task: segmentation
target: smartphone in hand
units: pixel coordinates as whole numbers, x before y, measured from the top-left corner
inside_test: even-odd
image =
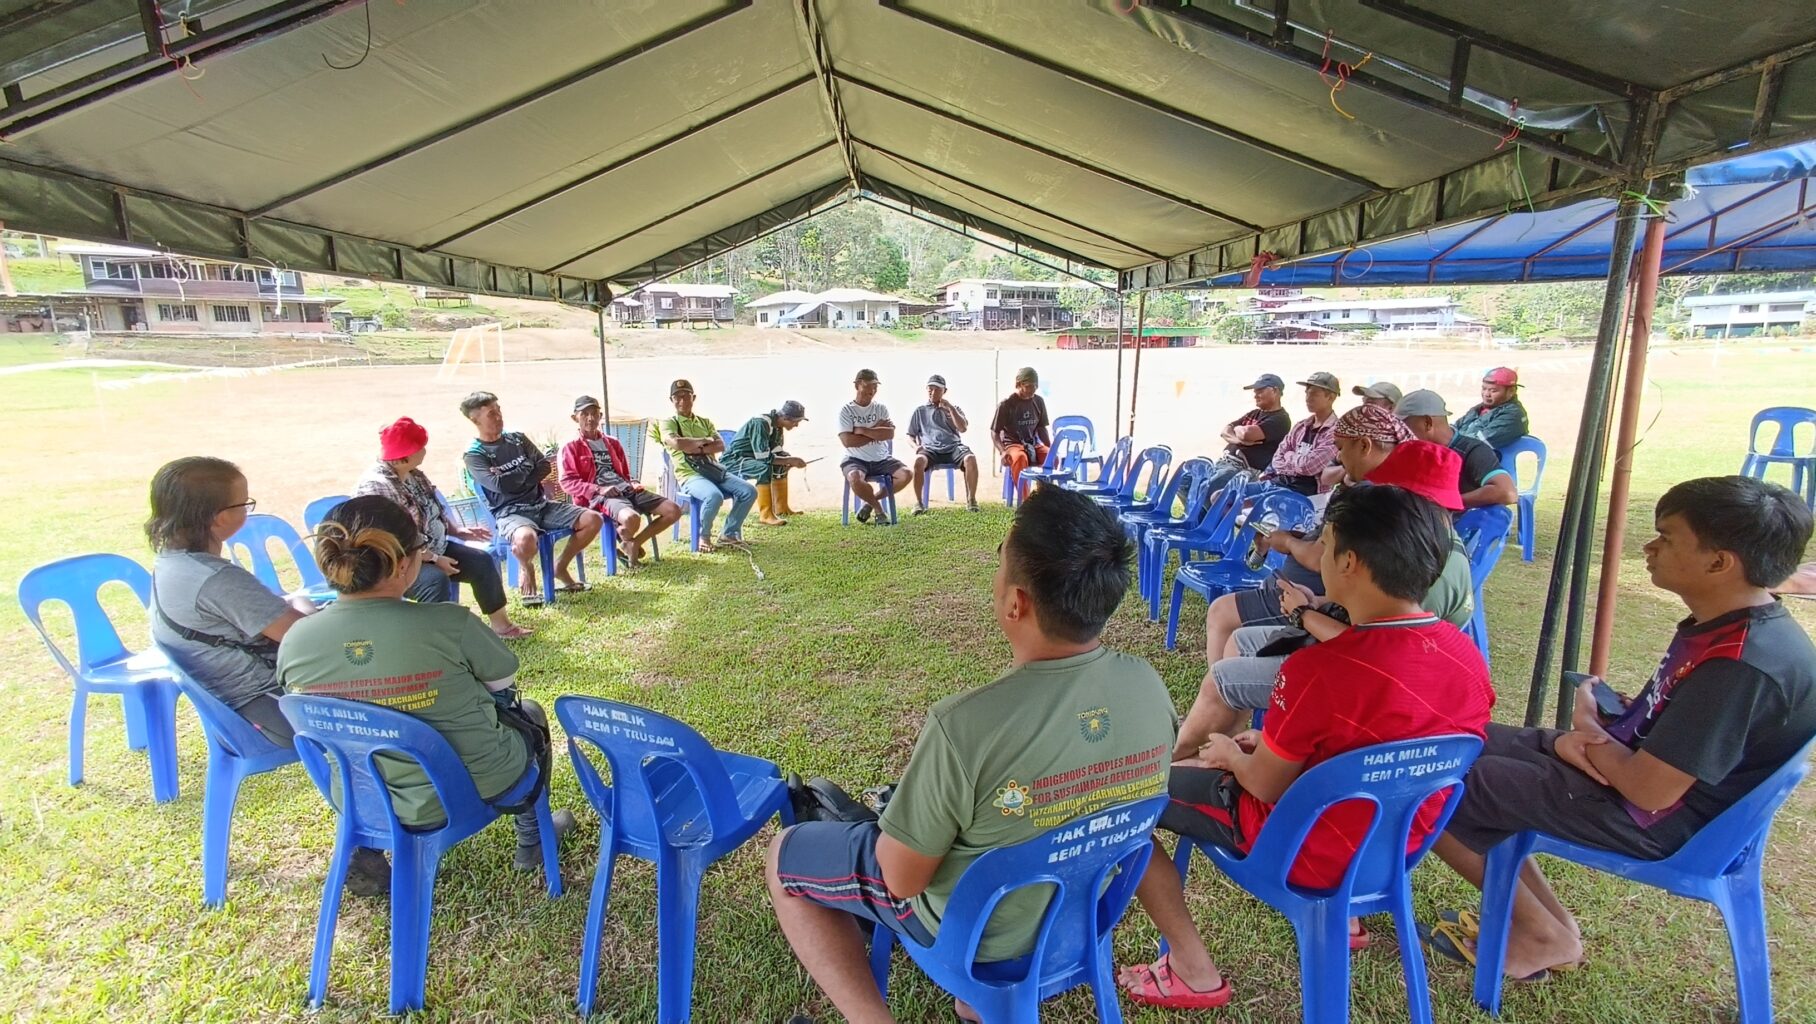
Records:
[[[1598,715],[1605,721],[1611,721],[1618,718],[1626,712],[1626,705],[1608,683],[1597,677],[1587,673],[1567,671],[1563,673],[1564,683],[1574,691],[1587,681],[1592,681],[1591,694],[1596,704]]]

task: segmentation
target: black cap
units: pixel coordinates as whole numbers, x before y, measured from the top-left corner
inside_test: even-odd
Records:
[[[808,420],[803,404],[795,400],[786,400],[776,411],[781,418],[804,421]]]
[[[947,382],[943,375],[933,374],[927,380],[927,386],[936,386],[942,389],[948,388]]]
[[[575,400],[573,407],[573,412],[578,413],[588,408],[600,408],[601,404],[597,399],[586,395],[582,395]]]
[[[1262,388],[1271,388],[1284,391],[1284,380],[1276,374],[1266,373],[1259,376],[1254,383],[1244,386],[1243,390],[1254,390]]]
[[[669,390],[669,395],[671,398],[681,392],[693,393],[695,389],[689,381],[685,379],[676,379],[671,384]]]
[[[858,370],[853,381],[858,382],[878,382],[879,378],[875,371],[868,368]]]

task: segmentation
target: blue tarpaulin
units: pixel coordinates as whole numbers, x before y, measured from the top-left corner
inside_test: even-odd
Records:
[[[1262,274],[1260,284],[1334,287],[1532,282],[1606,278],[1617,202],[1612,198],[1598,198],[1546,211],[1517,210],[1271,267]],[[1816,269],[1816,195],[1812,195],[1811,179],[1816,176],[1816,145],[1804,144],[1693,168],[1686,173],[1687,197],[1669,203],[1663,274],[1803,271]],[[1232,272],[1209,279],[1211,287],[1241,287],[1244,275]]]

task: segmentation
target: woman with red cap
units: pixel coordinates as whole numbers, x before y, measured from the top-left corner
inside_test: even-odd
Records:
[[[491,531],[481,526],[465,527],[455,520],[442,504],[432,483],[419,468],[426,457],[427,430],[407,416],[380,430],[380,460],[355,484],[354,495],[380,495],[402,506],[411,515],[426,542],[428,551],[414,585],[405,596],[420,602],[446,601],[449,580],[469,585],[482,613],[489,618],[494,633],[509,640],[530,635],[534,631],[511,622],[506,611],[506,596],[499,570],[488,550],[454,542],[450,539],[490,541]]]

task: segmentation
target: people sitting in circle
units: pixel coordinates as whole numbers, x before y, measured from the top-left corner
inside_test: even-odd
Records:
[[[1401,389],[1392,382],[1378,381],[1368,385],[1358,385],[1352,388],[1352,393],[1363,398],[1363,405],[1372,405],[1393,412],[1402,398]]]
[[[926,512],[929,489],[925,483],[931,468],[952,467],[961,468],[965,480],[967,510],[979,512],[976,496],[978,477],[977,459],[961,438],[969,424],[964,412],[946,398],[947,384],[943,375],[935,374],[929,377],[926,387],[928,400],[912,413],[907,433],[917,450],[912,472],[912,486],[916,499],[915,516]]]
[[[890,525],[889,517],[882,504],[884,499],[908,486],[912,475],[909,469],[891,455],[895,426],[885,405],[875,400],[880,384],[877,374],[871,369],[860,369],[854,379],[855,398],[841,409],[838,422],[839,440],[846,453],[840,467],[852,494],[863,503],[856,516],[860,522]],[[873,477],[887,482],[879,487],[871,482]]]
[[[1335,420],[1334,405],[1341,391],[1338,379],[1328,372],[1320,371],[1297,383],[1304,388],[1304,400],[1310,415],[1293,425],[1281,441],[1263,477],[1281,486],[1307,496],[1327,493],[1341,477],[1341,471],[1333,469],[1337,462],[1333,425]]]
[[[222,557],[225,545],[257,507],[244,476],[233,463],[214,457],[185,457],[165,464],[154,475],[150,490],[151,514],[144,528],[154,552],[151,634],[172,660],[208,692],[251,724],[264,738],[279,747],[290,747],[295,733],[277,702],[284,690],[278,676],[279,644],[294,626],[316,610],[301,594],[283,598],[271,592],[255,576]],[[370,897],[388,892],[389,866],[381,852],[363,848],[354,850],[345,884],[356,895]]]
[[[668,393],[676,415],[662,419],[654,429],[662,444],[677,455],[672,463],[677,485],[682,493],[700,502],[699,552],[710,553],[719,547],[747,549],[741,530],[758,491],[742,477],[732,472],[715,457],[727,448],[712,421],[694,414],[695,389],[687,379],[673,380]],[[731,506],[718,542],[713,541],[713,528],[721,508],[729,499]]]
[[[1020,505],[1003,544],[993,585],[994,616],[1013,652],[1012,664],[993,683],[945,698],[933,706],[894,794],[877,822],[808,822],[783,830],[769,847],[767,875],[772,902],[783,933],[815,981],[848,1021],[891,1019],[868,969],[865,930],[884,927],[923,945],[933,943],[957,882],[971,863],[986,851],[1022,842],[1111,806],[1164,792],[1176,719],[1165,685],[1147,661],[1103,647],[1099,634],[1127,590],[1132,547],[1114,516],[1082,494],[1043,487]],[[1010,960],[1030,952],[1048,897],[1040,886],[1012,892],[997,905],[982,935],[977,957],[987,961]]]
[[[800,401],[787,400],[771,411],[753,416],[734,437],[722,461],[727,470],[744,479],[755,481],[759,522],[764,525],[779,526],[787,524],[787,516],[801,514],[789,507],[788,469],[804,469],[806,461],[781,449],[785,433],[808,419]]]
[[[601,432],[602,413],[599,401],[591,396],[580,396],[574,403],[572,416],[580,435],[563,446],[559,459],[559,484],[577,506],[593,510],[609,518],[615,524],[619,554],[633,570],[638,566],[643,554],[643,544],[678,522],[683,513],[675,503],[645,488],[630,472],[628,459],[620,441]],[[646,526],[643,517],[652,517]]]
[[[1021,472],[1029,467],[1043,465],[1047,459],[1052,441],[1048,414],[1044,398],[1036,393],[1039,382],[1038,374],[1033,367],[1021,367],[1015,374],[1013,392],[999,403],[991,424],[992,439],[1010,480],[1019,488],[1019,497],[1026,498],[1028,488],[1021,483]]]
[[[428,545],[419,575],[405,597],[422,602],[448,601],[448,582],[469,585],[481,613],[487,616],[494,632],[507,640],[530,636],[534,631],[512,622],[508,616],[506,595],[499,568],[488,549],[456,542],[460,540],[490,541],[490,530],[482,526],[466,527],[453,517],[420,467],[426,458],[427,430],[409,417],[402,417],[380,431],[380,458],[355,484],[353,495],[379,495],[396,503],[409,512]]]
[[[1265,373],[1243,388],[1252,392],[1254,408],[1227,424],[1219,436],[1228,445],[1216,466],[1252,478],[1268,470],[1280,444],[1292,427],[1291,415],[1281,406],[1285,383],[1277,374]]]
[[[1302,774],[1343,753],[1374,744],[1461,733],[1482,737],[1495,699],[1489,673],[1472,641],[1428,610],[1421,598],[1433,588],[1452,547],[1449,516],[1430,500],[1394,485],[1360,484],[1334,495],[1326,511],[1322,534],[1322,574],[1330,598],[1348,609],[1352,625],[1326,642],[1298,651],[1280,665],[1261,728],[1231,737],[1215,732],[1173,765],[1160,827],[1187,838],[1248,853],[1276,805]],[[1122,970],[1118,979],[1133,1001],[1181,1010],[1222,1006],[1233,997],[1231,982],[1217,970],[1191,917],[1175,865],[1156,837],[1156,850],[1137,888],[1137,898],[1170,947],[1156,963]],[[1375,809],[1357,801],[1330,808],[1311,828],[1287,877],[1290,884],[1317,890],[1339,886]],[[1406,847],[1414,850],[1433,832],[1447,795],[1439,792],[1422,804]],[[1358,921],[1351,921],[1350,948],[1361,948],[1370,940]]]
[[[1450,414],[1442,397],[1431,390],[1417,390],[1404,396],[1394,408],[1416,438],[1448,447],[1460,456],[1462,464],[1459,485],[1464,508],[1469,509],[1494,505],[1511,505],[1519,499],[1513,476],[1502,468],[1499,454],[1485,441],[1456,431],[1450,422]]]
[[[1518,396],[1519,386],[1517,372],[1507,366],[1490,369],[1483,378],[1480,394],[1482,401],[1463,414],[1455,423],[1456,432],[1464,435],[1479,438],[1498,451],[1530,433],[1528,416]]]
[[[1655,510],[1656,536],[1643,546],[1652,583],[1677,597],[1688,609],[1654,674],[1633,698],[1607,693],[1626,709],[1611,715],[1599,707],[1593,676],[1577,687],[1570,731],[1491,725],[1455,813],[1433,852],[1471,884],[1481,887],[1487,851],[1519,831],[1537,830],[1572,842],[1651,861],[1669,856],[1816,738],[1816,646],[1767,588],[1792,572],[1812,535],[1811,514],[1802,497],[1780,486],[1744,476],[1686,480],[1661,495]],[[1583,958],[1582,931],[1530,860],[1519,873],[1505,963],[1507,976],[1533,980],[1576,967]],[[1476,931],[1473,915],[1447,914],[1429,930],[1429,943],[1441,955],[1474,962]]]
[[[478,435],[464,452],[464,465],[476,493],[493,514],[500,535],[507,540],[520,569],[520,601],[527,607],[540,606],[544,599],[538,583],[539,539],[541,532],[567,529],[572,532],[554,560],[554,575],[561,592],[577,592],[587,589],[571,575],[572,560],[590,545],[604,523],[597,512],[572,504],[550,500],[542,485],[551,468],[548,456],[523,433],[506,431],[497,396],[487,391],[472,392],[460,404],[461,412],[475,425]]]
[[[1226,633],[1222,648],[1212,648],[1207,636],[1207,673],[1181,731],[1180,754],[1216,733],[1232,733],[1251,710],[1264,706],[1288,647],[1327,641],[1345,629],[1341,603],[1329,598],[1321,571],[1325,546],[1322,540],[1287,537],[1273,546],[1288,551],[1290,564],[1321,567],[1305,575],[1282,573],[1277,585],[1258,588],[1267,594],[1235,601],[1236,615],[1254,619]],[[1364,406],[1344,415],[1374,421],[1366,426],[1346,422],[1339,448],[1351,479],[1398,486],[1434,503],[1448,515],[1462,510],[1456,483],[1459,457],[1444,447],[1411,439],[1396,443],[1384,441],[1397,419],[1379,408]],[[1436,579],[1421,601],[1424,608],[1460,630],[1467,627],[1474,613],[1473,586],[1468,557],[1454,529],[1449,534],[1449,552]],[[1374,430],[1375,435],[1350,435],[1355,430]],[[1228,621],[1228,608],[1218,618],[1220,626]],[[1280,616],[1269,618],[1264,612],[1277,608]]]
[[[445,738],[466,767],[481,798],[490,801],[515,788],[536,765],[526,737],[499,720],[500,706],[519,706],[514,683],[520,661],[496,634],[461,606],[449,603],[417,603],[404,600],[428,548],[408,512],[384,497],[357,496],[331,510],[316,535],[316,560],[339,599],[290,630],[279,650],[276,675],[288,692],[363,701],[404,712],[430,725]],[[397,820],[407,828],[434,828],[447,818],[432,783],[419,764],[400,758],[384,758],[377,766],[387,785]],[[540,828],[533,810],[514,817],[518,844],[513,866],[526,871],[541,867]],[[532,701],[521,701],[521,712],[546,729],[546,714]],[[571,830],[575,819],[568,811],[556,812],[558,834]]]

